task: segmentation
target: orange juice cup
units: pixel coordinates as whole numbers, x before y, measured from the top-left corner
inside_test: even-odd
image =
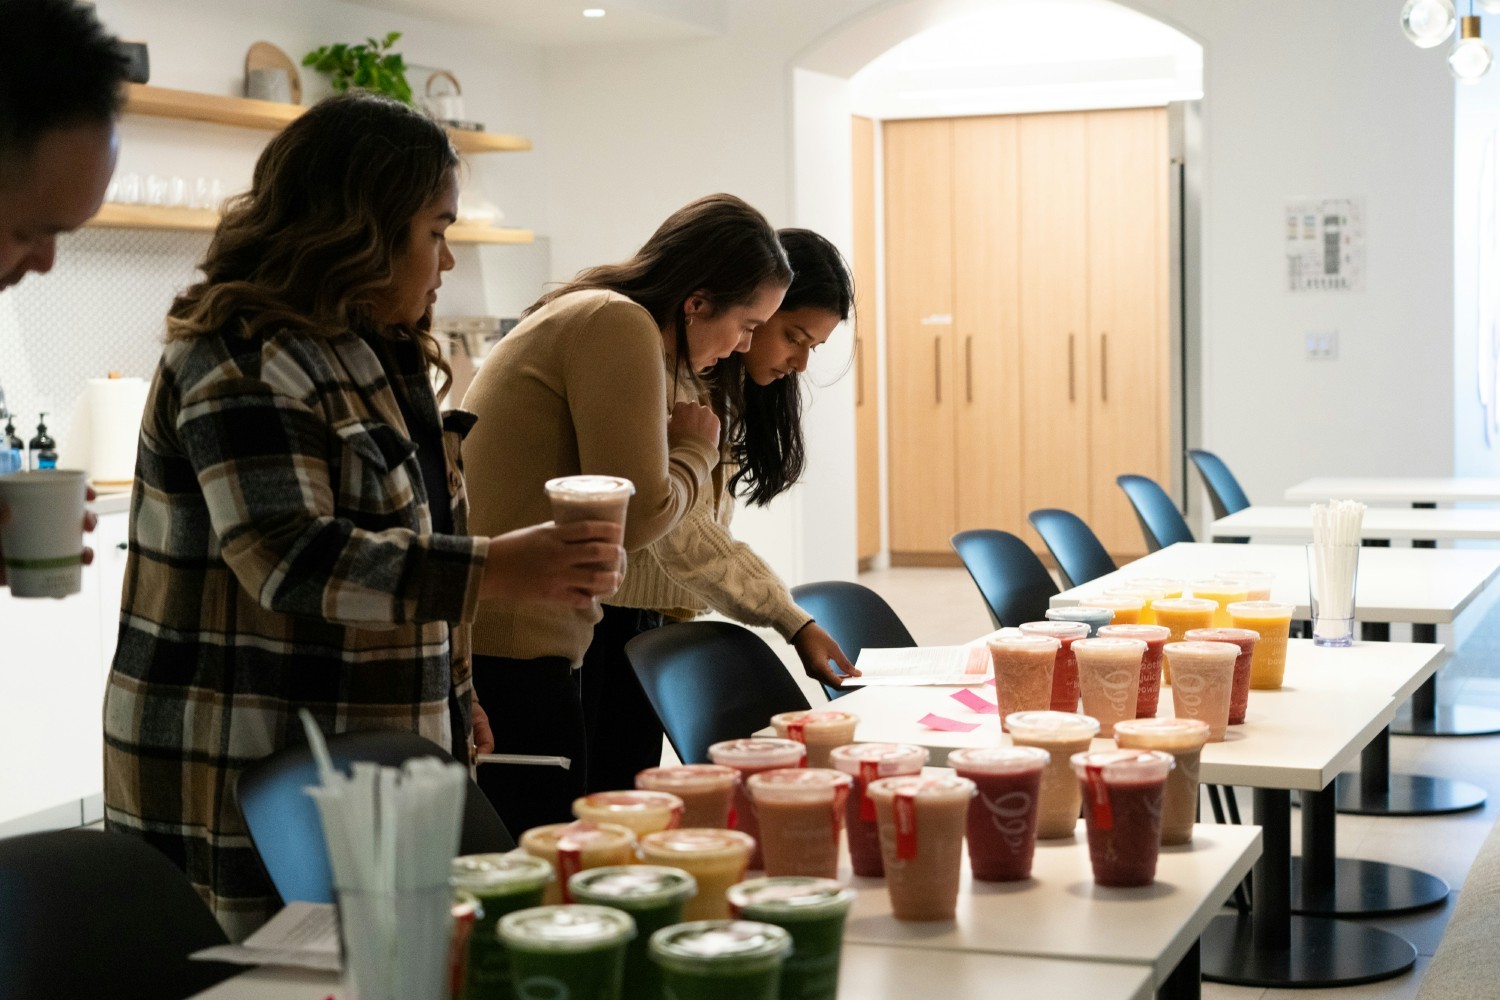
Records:
[[[1124,584],[1105,590],[1103,597],[1141,598],[1142,607],[1138,615],[1137,624],[1157,625],[1156,617],[1150,606],[1155,600],[1168,598],[1168,594],[1165,590],[1136,584]]]
[[[762,772],[803,766],[807,760],[806,747],[802,744],[791,740],[768,738],[749,738],[716,743],[709,747],[709,758],[716,764],[728,766],[736,770],[739,776],[735,789],[729,827],[747,833],[755,842],[750,861],[750,868],[760,869],[763,865],[760,847],[760,831],[754,804],[749,794],[746,783],[749,777]]]
[[[1087,637],[1094,630],[1088,623],[1072,621],[1049,621],[1023,623],[1020,627],[1022,634],[1048,636],[1057,639],[1060,643],[1053,672],[1049,707],[1052,711],[1073,712],[1077,710],[1079,698],[1077,665],[1071,647],[1074,641]]]
[[[1175,717],[1201,719],[1210,726],[1210,742],[1223,742],[1227,729],[1235,661],[1240,654],[1240,647],[1232,643],[1186,641],[1164,645],[1164,657],[1173,669],[1176,679],[1172,686]]]
[[[625,865],[635,863],[636,837],[629,828],[611,823],[598,824],[581,820],[573,823],[544,825],[525,831],[520,838],[520,847],[528,854],[545,860],[553,866],[556,877],[544,890],[543,905],[549,905],[570,902],[565,892],[568,879],[579,871],[599,867]]]
[[[1045,711],[1016,713],[1006,718],[1014,745],[1038,747],[1047,751],[1052,757],[1043,772],[1039,793],[1039,816],[1037,834],[1038,839],[1054,839],[1072,836],[1080,813],[1079,785],[1069,762],[1072,755],[1088,749],[1099,730],[1099,722],[1092,717],[1071,713]]]
[[[1140,685],[1142,662],[1148,648],[1146,642],[1131,638],[1094,637],[1077,640],[1072,647],[1077,663],[1084,714],[1098,719],[1102,736],[1113,736],[1115,722],[1135,718]]]
[[[596,823],[613,823],[629,828],[638,838],[646,834],[680,826],[684,810],[684,801],[674,794],[656,791],[623,790],[590,794],[573,801],[572,810],[575,818]]]
[[[738,776],[736,769],[721,765],[707,764],[703,765],[685,765],[651,768],[638,773],[635,781],[637,788],[670,793],[683,800],[683,811],[680,826],[702,828],[727,828]]]
[[[1246,600],[1255,601],[1268,601],[1275,578],[1274,574],[1266,572],[1245,570],[1246,571],[1232,571],[1216,574],[1216,579],[1231,583],[1236,589],[1243,587],[1247,594]]]
[[[1215,601],[1198,598],[1179,598],[1162,598],[1152,603],[1157,624],[1167,627],[1171,633],[1170,642],[1181,642],[1187,630],[1212,627],[1219,606]],[[1169,661],[1164,661],[1163,683],[1172,684],[1171,666]]]
[[[1048,635],[1026,635],[1018,632],[999,636],[988,641],[994,669],[996,692],[1003,731],[1007,731],[1004,720],[1013,712],[1043,710],[1050,708],[1053,685],[1053,675],[1061,646],[1060,640]]]
[[[823,768],[797,768],[755,774],[748,779],[748,788],[758,816],[765,871],[768,876],[799,875],[828,878],[836,877],[844,813],[853,782],[851,775],[836,770]]]
[[[728,918],[730,914],[725,895],[729,887],[744,878],[755,842],[751,837],[738,831],[708,828],[682,828],[648,834],[641,839],[640,847],[644,863],[680,869],[689,873],[698,884],[697,895],[685,902],[682,917],[684,921]]]
[[[1261,636],[1252,655],[1250,674],[1250,689],[1275,690],[1282,686],[1290,624],[1295,605],[1266,601],[1248,601],[1232,604],[1229,609],[1233,627],[1255,631]]]
[[[1171,637],[1170,629],[1159,625],[1137,624],[1133,625],[1110,625],[1100,630],[1099,637],[1133,639],[1145,642],[1147,647],[1142,660],[1141,673],[1135,713],[1136,718],[1148,718],[1156,716],[1158,706],[1162,675],[1163,646]]]
[[[1183,580],[1172,578],[1139,577],[1130,579],[1123,582],[1123,586],[1134,588],[1146,588],[1154,590],[1159,590],[1164,598],[1171,599],[1182,597],[1186,589],[1186,585]]]
[[[780,713],[770,720],[779,738],[788,739],[804,744],[807,749],[807,766],[813,768],[829,768],[829,752],[835,747],[853,743],[859,716],[847,712],[828,710],[814,711],[799,711]]]
[[[881,846],[893,916],[898,920],[917,921],[950,920],[955,916],[964,839],[970,803],[976,792],[974,781],[954,776],[940,777],[904,776],[880,779],[870,785],[869,794],[876,806]]]
[[[1127,593],[1112,593],[1079,600],[1079,606],[1104,608],[1113,612],[1112,624],[1139,624],[1147,599],[1143,594]]]
[[[1247,705],[1254,648],[1258,643],[1260,634],[1248,629],[1228,627],[1192,630],[1185,634],[1186,641],[1204,641],[1232,643],[1240,647],[1240,653],[1235,662],[1228,722],[1229,726],[1244,724]]]
[[[1218,607],[1211,627],[1230,627],[1227,604],[1249,599],[1248,586],[1235,581],[1216,578],[1197,580],[1190,584],[1193,597],[1215,601]]]

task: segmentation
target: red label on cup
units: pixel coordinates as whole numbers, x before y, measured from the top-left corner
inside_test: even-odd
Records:
[[[577,842],[565,837],[559,840],[557,846],[559,877],[562,899],[564,903],[573,903],[568,887],[570,877],[582,870],[581,849]]]
[[[787,734],[788,738],[800,743],[805,743],[805,731],[807,723],[805,718],[793,719],[787,723]]]
[[[683,804],[675,804],[671,808],[667,829],[675,829],[680,828],[683,814]]]
[[[1094,825],[1101,830],[1110,830],[1113,826],[1113,821],[1108,792],[1108,787],[1102,777],[1102,767],[1095,765],[1086,765],[1086,781],[1093,806]]]
[[[832,810],[832,823],[833,837],[836,845],[842,828],[846,806],[850,791],[850,785],[841,785],[835,788]]]
[[[731,804],[727,818],[727,829],[738,829],[738,815],[737,810],[733,804]]]
[[[868,785],[879,778],[879,761],[861,760],[859,764],[859,778],[857,792],[860,796],[860,804],[859,817],[861,821],[872,822],[878,819],[873,801],[866,793]]]
[[[911,860],[917,856],[917,826],[914,795],[908,794],[899,794],[893,797],[893,803],[897,842],[897,859],[902,860]]]
[[[795,766],[799,768],[806,767],[808,758],[805,749],[801,755],[798,762]]]

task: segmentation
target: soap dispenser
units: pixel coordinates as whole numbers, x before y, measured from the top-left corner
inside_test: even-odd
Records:
[[[23,471],[24,467],[24,442],[16,435],[12,415],[7,414],[7,421],[4,431],[3,440],[0,440],[0,474]]]
[[[47,428],[45,424],[45,413],[41,413],[36,436],[32,438],[29,444],[30,456],[30,468],[34,470],[55,469],[57,464],[56,442],[47,432]]]

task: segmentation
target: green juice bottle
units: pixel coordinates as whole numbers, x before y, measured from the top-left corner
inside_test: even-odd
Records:
[[[512,991],[517,1000],[621,1000],[626,946],[636,933],[633,918],[622,910],[592,905],[569,904],[534,908],[510,913],[501,919],[498,931],[509,955]]]
[[[627,945],[622,1000],[662,1000],[661,972],[651,961],[648,954],[648,938],[659,929],[681,922],[685,902],[697,892],[694,878],[682,869],[648,865],[630,865],[586,870],[573,875],[568,884],[570,895],[578,903],[612,907],[628,913],[635,921],[637,936]]]
[[[836,1000],[844,923],[856,894],[835,880],[800,876],[781,876],[751,880],[732,887],[727,894],[731,907],[737,917],[778,926],[788,932],[792,941],[792,951],[783,964],[780,977],[780,1000]]]
[[[450,870],[450,883],[456,890],[470,894],[478,901],[479,908],[475,925],[469,937],[465,986],[460,1000],[513,1000],[506,949],[495,930],[501,918],[508,913],[538,906],[546,886],[553,876],[551,865],[545,860],[519,854],[481,854],[455,857]]]
[[[663,972],[664,996],[674,1000],[778,1000],[781,967],[792,946],[787,932],[773,925],[748,921],[713,920],[679,924],[654,933],[650,941],[650,955]]]

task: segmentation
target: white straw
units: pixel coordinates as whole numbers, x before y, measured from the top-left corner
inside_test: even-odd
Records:
[[[507,764],[541,766],[555,766],[570,770],[571,758],[559,756],[504,754],[478,754],[475,759],[477,764]]]
[[[1366,509],[1365,505],[1356,501],[1331,500],[1326,504],[1313,504],[1312,509],[1313,545],[1313,565],[1310,569],[1313,596],[1318,606],[1318,619],[1351,619],[1355,616],[1354,591],[1363,515]]]

